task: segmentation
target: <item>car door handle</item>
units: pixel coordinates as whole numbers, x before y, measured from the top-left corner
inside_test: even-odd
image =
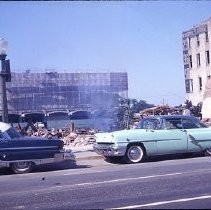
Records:
[[[184,129],[181,129],[182,132],[188,132]]]

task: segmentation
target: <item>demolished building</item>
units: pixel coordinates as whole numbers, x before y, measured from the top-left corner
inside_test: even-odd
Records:
[[[13,118],[21,116],[29,117],[29,115],[41,119],[41,116],[51,116],[57,114],[61,115],[78,116],[84,115],[89,116],[91,112],[100,112],[100,110],[107,110],[111,107],[115,107],[116,103],[118,103],[118,97],[127,98],[128,96],[128,79],[127,72],[104,72],[100,73],[88,72],[83,73],[75,72],[59,72],[51,70],[48,70],[40,72],[32,72],[30,69],[23,72],[20,71],[11,73],[12,81],[7,84],[7,93],[9,117],[13,114]]]

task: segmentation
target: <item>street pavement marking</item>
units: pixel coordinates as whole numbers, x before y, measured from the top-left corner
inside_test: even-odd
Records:
[[[196,200],[208,199],[211,198],[211,195],[205,195],[207,196],[202,196],[189,198],[179,199],[175,200],[163,201],[151,203],[141,205],[137,205],[127,206],[116,208],[110,208],[113,209],[133,209],[133,208],[135,209],[145,207],[156,206],[166,204],[175,203],[184,202]]]
[[[137,180],[153,178],[164,177],[170,176],[181,175],[192,173],[200,173],[204,171],[211,171],[210,169],[201,169],[203,170],[198,170],[186,172],[180,173],[173,173],[165,174],[155,175],[147,176],[137,177],[127,178],[117,179],[102,181],[80,183],[76,184],[66,185],[64,187],[64,185],[53,187],[52,188],[62,189],[66,188],[82,186],[90,186],[99,184],[103,184],[117,182],[126,181]]]
[[[88,186],[96,185],[99,184],[103,184],[117,182],[125,181],[136,180],[146,179],[153,178],[165,177],[169,176],[182,175],[192,173],[200,173],[204,171],[211,171],[210,169],[201,169],[203,170],[188,171],[190,172],[177,173],[161,174],[148,176],[136,177],[128,178],[118,179],[110,180],[95,182],[89,182],[74,184],[68,184],[64,185],[62,184],[58,186],[52,186],[47,188],[37,189],[32,189],[28,191],[32,192],[36,192],[37,194],[42,193],[49,192],[57,190],[61,191],[61,190],[65,191],[75,187]],[[2,193],[5,195],[8,193]],[[16,193],[15,190],[14,193]],[[11,195],[11,192],[10,193]]]
[[[171,176],[180,175],[183,173],[172,173],[170,174],[156,175],[140,177],[129,178],[117,179],[104,181],[94,182],[89,182],[74,184],[61,185],[49,187],[48,188],[36,189],[32,189],[27,192],[31,193],[33,192],[37,195],[41,193],[51,192],[56,190],[61,191],[66,191],[72,188],[76,187],[91,186],[99,184],[103,184],[117,182],[125,181],[136,180],[145,179],[161,177]],[[13,192],[8,192],[10,193],[2,193],[5,195],[9,194],[10,196],[12,193]],[[16,194],[18,192],[14,191],[13,193]],[[20,194],[20,191],[19,192]]]
[[[27,207],[25,206],[16,206],[12,208],[16,209],[25,209]]]
[[[79,170],[77,171],[72,172],[72,171],[68,173],[62,174],[62,176],[66,176],[73,175],[81,173]],[[98,173],[105,172],[108,170],[104,169],[100,169],[102,170],[90,171],[91,170],[87,171],[85,172],[87,173]],[[84,168],[83,170],[85,170]]]
[[[184,174],[192,173],[196,173],[207,172],[205,171],[209,172],[210,171],[211,173],[211,169],[196,169],[198,170],[189,171],[191,170],[187,171],[186,171],[179,173],[179,175]],[[80,169],[77,169],[77,172],[76,170],[74,171],[70,171],[67,173],[61,174],[61,171],[57,171],[58,174],[59,172],[59,176],[66,176],[78,174],[82,173],[80,171]],[[85,173],[95,173],[108,172],[106,167],[104,170],[104,168],[99,170],[94,171],[90,170],[87,171],[87,169],[83,169]],[[21,175],[23,175],[22,173]],[[157,176],[156,174],[155,176]]]
[[[103,181],[96,182],[92,182],[82,183],[70,185],[73,186],[79,186],[92,185],[101,184],[110,183],[117,182],[126,181],[135,180],[144,179],[155,178],[160,177],[171,176],[180,175],[183,173],[173,173],[169,174],[158,175],[146,176],[142,177],[126,178],[118,179]],[[59,186],[57,187],[61,187],[63,186]]]

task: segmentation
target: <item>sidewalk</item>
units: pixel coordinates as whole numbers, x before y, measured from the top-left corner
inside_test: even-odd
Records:
[[[93,147],[92,145],[89,145],[85,146],[71,147],[67,147],[72,150],[76,157],[76,161],[79,160],[97,159],[102,159],[104,158],[100,155],[98,155],[95,151],[94,153]]]

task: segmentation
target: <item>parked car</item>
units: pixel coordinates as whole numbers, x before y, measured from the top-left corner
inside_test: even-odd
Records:
[[[61,162],[66,160],[75,161],[75,156],[71,150],[64,147],[63,141],[59,140],[49,140],[44,138],[23,136],[13,127],[11,125],[1,122],[0,123],[0,167],[9,167],[15,173],[26,173],[31,171],[35,165],[43,164],[48,163]]]
[[[136,129],[129,130],[125,130],[117,131],[109,133],[100,133],[96,134],[96,143],[93,145],[94,151],[108,159],[113,159],[119,157],[126,161],[128,163],[135,163],[142,162],[146,156],[165,155],[170,154],[196,152],[200,152],[205,151],[209,154],[211,154],[211,128],[208,128],[205,124],[201,123],[199,119],[192,116],[174,115],[163,115],[159,116],[151,116],[143,118],[138,125]]]

